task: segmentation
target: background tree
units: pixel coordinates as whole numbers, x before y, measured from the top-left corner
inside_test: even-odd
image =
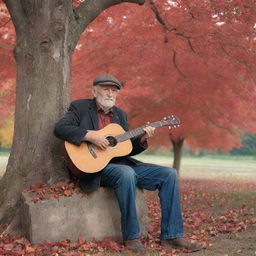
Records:
[[[12,114],[13,114],[15,102],[15,62],[13,57],[12,52],[15,42],[15,35],[14,28],[12,23],[8,12],[3,2],[0,0],[0,60],[1,58],[0,65],[0,104],[1,108],[0,117],[0,127],[4,125],[6,119],[9,119]]]
[[[256,154],[256,136],[255,134],[247,133],[242,137],[242,142],[243,146],[240,148],[238,148],[232,149],[230,153],[234,155],[244,155],[255,156]]]
[[[11,148],[12,141],[13,135],[13,126],[14,128],[13,120],[12,116],[8,118],[7,117],[3,123],[0,127],[0,148]]]
[[[52,134],[54,124],[66,110],[70,100],[69,86],[70,78],[70,64],[73,51],[82,32],[101,12],[111,6],[125,2],[143,4],[144,0],[128,0],[124,1],[116,0],[89,0],[73,5],[71,0],[52,0],[38,1],[4,0],[9,12],[16,31],[16,43],[14,51],[17,67],[16,106],[15,117],[14,138],[11,153],[6,171],[0,185],[1,198],[0,221],[1,225],[11,220],[13,230],[18,222],[18,213],[22,188],[28,187],[38,182],[45,182],[52,183],[65,175],[62,169],[59,151],[59,144]]]
[[[247,131],[256,132],[255,114],[251,110],[255,108],[255,65],[256,61],[255,46],[255,6],[253,1],[231,1],[227,2],[219,1],[204,2],[192,1],[151,1],[142,8],[127,9],[124,5],[112,8],[110,12],[104,14],[87,28],[79,43],[79,47],[74,56],[74,63],[73,98],[78,98],[81,94],[88,95],[89,82],[88,78],[104,71],[113,73],[125,81],[127,89],[122,92],[122,102],[118,103],[129,112],[132,125],[137,126],[149,121],[153,121],[171,113],[177,114],[182,119],[182,127],[170,133],[167,129],[159,130],[156,139],[156,145],[169,143],[166,137],[168,133],[174,147],[175,157],[175,167],[179,168],[182,147],[184,140],[192,150],[198,149],[221,150],[226,152],[232,148],[241,146],[240,136]],[[83,72],[92,75],[84,77]],[[97,41],[97,51],[93,50]],[[135,24],[142,24],[141,28]],[[134,93],[130,93],[130,87]],[[104,34],[104,40],[101,39]]]

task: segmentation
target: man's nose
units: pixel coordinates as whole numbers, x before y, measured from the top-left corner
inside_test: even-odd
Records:
[[[113,96],[113,94],[112,90],[108,90],[107,93],[108,96],[111,97]]]

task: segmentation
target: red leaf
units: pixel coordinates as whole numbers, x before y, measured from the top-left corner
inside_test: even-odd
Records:
[[[83,236],[80,235],[78,238],[77,243],[80,245],[84,243],[85,243],[85,241],[83,237]]]
[[[4,250],[8,250],[8,251],[13,249],[14,248],[14,244],[5,244],[3,247]]]
[[[73,194],[72,190],[65,190],[64,193],[65,196],[71,196]]]

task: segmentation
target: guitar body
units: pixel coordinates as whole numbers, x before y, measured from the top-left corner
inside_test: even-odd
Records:
[[[173,115],[164,118],[160,121],[155,122],[126,132],[121,126],[115,123],[112,123],[100,130],[94,131],[89,131],[94,133],[105,137],[109,141],[109,145],[106,150],[102,150],[96,146],[91,143],[87,142],[83,142],[80,146],[77,146],[66,141],[65,140],[64,147],[64,155],[68,161],[68,167],[71,172],[78,177],[82,177],[87,175],[90,173],[96,173],[100,171],[115,157],[119,157],[127,155],[132,151],[132,144],[130,139],[135,137],[141,135],[145,134],[144,127],[150,126],[155,128],[160,127],[166,126],[177,128],[180,124],[180,119]]]
[[[115,145],[109,146],[106,150],[102,150],[96,146],[90,143],[86,142],[83,143],[79,146],[77,146],[66,141],[65,140],[64,146],[67,154],[72,163],[76,167],[77,171],[72,168],[71,167],[71,171],[77,176],[82,176],[83,173],[95,173],[100,171],[110,162],[112,158],[117,157],[128,155],[132,150],[132,144],[130,139],[125,141],[120,142]],[[125,130],[119,125],[115,123],[112,123],[100,130],[92,131],[96,134],[101,135],[105,137],[113,137],[125,133]]]

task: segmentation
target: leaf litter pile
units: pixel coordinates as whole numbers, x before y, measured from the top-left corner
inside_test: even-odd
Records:
[[[256,194],[256,182],[250,182],[221,181],[190,179],[181,179],[180,183],[181,191],[181,197],[186,238],[192,241],[200,242],[205,247],[211,246],[211,237],[226,233],[236,233],[245,230],[249,227],[256,224],[256,206],[255,202]],[[10,235],[1,235],[0,240],[0,255],[10,256],[14,255],[71,256],[91,256],[89,255],[101,256],[113,253],[131,253],[120,244],[115,241],[110,239],[106,239],[102,241],[85,241],[83,237],[79,237],[76,242],[71,242],[67,240],[56,242],[46,242],[41,244],[33,245],[23,237],[17,237]],[[159,245],[160,225],[161,215],[159,201],[156,192],[145,191],[146,200],[149,208],[148,213],[149,220],[148,227],[148,235],[141,238],[144,246],[156,255],[165,256],[163,255],[179,256],[182,251],[176,250],[165,250]],[[73,183],[63,183],[63,182],[51,187],[42,183],[29,190],[23,191],[31,196],[34,203],[36,203],[40,200],[53,200],[61,196],[72,196],[73,193],[81,193],[80,189]]]

